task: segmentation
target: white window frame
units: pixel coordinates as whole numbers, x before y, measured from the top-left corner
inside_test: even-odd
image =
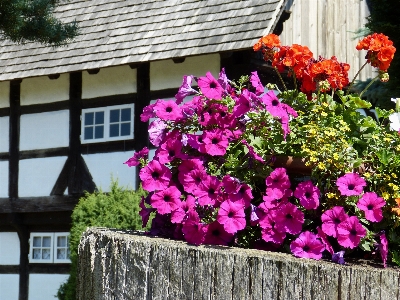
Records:
[[[57,259],[57,249],[60,247],[57,247],[57,237],[67,237],[67,245],[66,249],[69,254],[69,236],[70,236],[69,232],[30,232],[29,258],[29,262],[32,263],[71,263],[70,258],[62,259]],[[33,242],[35,237],[39,237],[41,238],[46,237],[50,237],[50,259],[35,259],[33,256],[33,252],[34,248],[40,248],[38,247],[34,247]],[[42,248],[44,247],[39,247]]]
[[[81,119],[81,143],[84,144],[112,141],[121,140],[134,139],[134,103],[130,104],[118,105],[103,107],[83,109]],[[127,135],[114,137],[110,137],[110,111],[117,109],[125,109],[130,107],[131,111],[131,124],[130,128],[131,130],[131,134]],[[98,112],[102,112],[100,111],[104,112],[104,133],[103,138],[96,138],[84,140],[85,121],[85,113]]]

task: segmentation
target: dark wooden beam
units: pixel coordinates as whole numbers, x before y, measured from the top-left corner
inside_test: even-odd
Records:
[[[42,212],[70,211],[72,211],[75,206],[78,202],[80,196],[64,196],[59,196],[32,197],[12,198],[14,199],[6,198],[0,198],[0,213],[19,213]]]
[[[19,274],[19,265],[0,265],[0,274]]]
[[[93,98],[84,99],[84,101],[82,101],[82,109],[91,108],[104,107],[106,106],[119,105],[135,103],[137,98],[137,94],[135,93],[127,93],[129,94],[113,95],[105,96]]]
[[[51,264],[40,264],[36,263],[34,264],[30,263],[29,268],[30,274],[70,274],[71,264],[67,264],[63,263],[64,264],[55,264],[57,263]]]
[[[69,104],[68,100],[64,101],[61,101],[49,103],[37,104],[27,105],[21,106],[21,114],[30,114],[48,112],[64,110],[66,110],[69,108]]]
[[[68,147],[62,147],[58,148],[54,148],[42,149],[30,150],[20,151],[20,160],[24,159],[41,158],[48,157],[67,156],[68,154]]]
[[[20,127],[20,117],[21,113],[20,100],[20,88],[21,80],[14,80],[10,82],[10,93],[9,97],[10,101],[10,107],[9,130],[9,154],[10,152],[9,161],[9,182],[8,193],[10,198],[18,198],[18,187],[19,165],[19,149]]]

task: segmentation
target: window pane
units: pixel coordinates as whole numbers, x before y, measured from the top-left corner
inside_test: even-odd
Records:
[[[42,259],[46,260],[50,260],[50,250],[49,248],[45,248],[43,249],[42,250]]]
[[[39,247],[43,246],[41,244],[41,237],[33,237],[33,247]]]
[[[43,242],[42,246],[45,247],[51,247],[51,237],[47,236],[44,236],[43,238]]]
[[[120,120],[120,110],[118,109],[116,110],[110,110],[110,123],[112,123],[119,122]]]
[[[66,236],[58,236],[57,239],[57,247],[66,247],[67,245],[67,240]]]
[[[84,120],[84,125],[93,125],[94,119],[94,113],[85,113]]]
[[[95,137],[93,138],[98,139],[105,137],[104,136],[104,126],[95,126]]]
[[[33,249],[33,259],[41,259],[41,249]]]
[[[57,249],[57,259],[66,259],[66,249]]]
[[[131,132],[130,131],[131,124],[129,123],[122,123],[121,126],[121,136],[129,136]]]
[[[124,121],[130,121],[131,119],[131,110],[130,108],[126,108],[121,110],[121,119],[122,123]]]
[[[95,124],[104,124],[104,111],[100,111],[102,112],[96,112],[95,115]]]
[[[85,127],[84,132],[84,140],[94,139],[93,138],[93,127]]]
[[[119,135],[119,124],[111,124],[110,127],[110,137],[118,137]]]

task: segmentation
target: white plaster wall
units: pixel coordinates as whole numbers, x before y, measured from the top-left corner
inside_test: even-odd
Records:
[[[132,151],[128,152],[122,152],[108,153],[96,154],[82,155],[85,161],[96,185],[100,189],[105,192],[110,191],[111,178],[117,179],[120,186],[127,188],[135,189],[135,177],[136,179],[135,167],[128,167],[124,162],[130,158],[135,153]]]
[[[0,152],[8,152],[9,150],[9,117],[0,117]]]
[[[63,274],[29,274],[29,293],[28,300],[53,300],[57,299],[56,295],[59,287],[63,283],[68,279],[69,275]]]
[[[69,98],[69,74],[61,74],[59,78],[51,80],[46,76],[27,78],[23,79],[21,83],[21,92],[20,99],[21,105],[27,105],[48,103],[66,100],[70,99]]]
[[[112,67],[100,69],[99,73],[95,74],[90,74],[87,72],[83,72],[82,79],[82,99],[94,98],[103,96],[123,94],[134,93],[136,92],[137,81],[136,80],[136,69],[132,69],[127,65],[122,66]]]
[[[19,264],[20,256],[20,251],[19,238],[17,233],[15,232],[0,232],[0,265],[17,265]]]
[[[69,145],[69,114],[68,110],[63,110],[61,111],[57,111],[34,114],[21,115],[20,128],[20,150],[25,150],[42,149],[60,147],[65,147]]]
[[[0,108],[9,107],[9,95],[10,89],[9,87],[10,85],[8,81],[4,82],[0,82]]]
[[[24,159],[19,162],[19,196],[21,197],[49,196],[54,185],[66,161],[66,157],[49,157],[47,158]]]
[[[0,161],[0,197],[8,197],[8,161]]]
[[[166,60],[151,62],[150,65],[150,78],[151,82],[150,87],[151,90],[159,90],[173,88],[179,88],[181,85],[183,76],[185,75],[204,76],[209,70],[213,75],[213,76],[217,78],[220,71],[220,58],[219,54],[212,54],[208,55],[187,57],[183,63],[176,64],[171,60]]]
[[[0,300],[18,300],[19,298],[19,275],[17,274],[0,274]]]

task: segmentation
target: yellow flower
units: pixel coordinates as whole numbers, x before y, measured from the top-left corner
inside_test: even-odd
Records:
[[[390,198],[390,194],[386,192],[384,192],[383,191],[382,196],[385,200],[388,200]]]
[[[326,112],[321,112],[321,114],[324,118],[325,117],[328,115]]]
[[[330,199],[335,198],[336,195],[334,193],[330,193],[330,192],[325,195]]]
[[[391,173],[391,175],[393,178],[397,178],[397,175],[395,173]]]
[[[333,156],[334,159],[337,160],[339,159],[339,154],[338,153],[334,153]]]
[[[392,188],[394,191],[398,191],[399,189],[399,187],[398,186],[393,184],[392,187]]]
[[[363,176],[366,178],[370,178],[371,176],[372,175],[368,172],[364,172],[366,173],[363,173]]]
[[[324,170],[326,167],[324,163],[323,162],[319,162],[318,164],[318,168],[322,170]]]

